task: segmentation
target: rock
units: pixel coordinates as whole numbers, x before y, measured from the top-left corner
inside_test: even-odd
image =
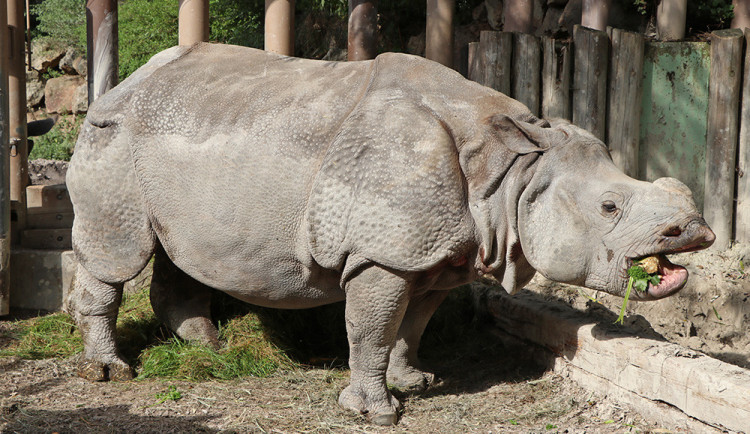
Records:
[[[64,56],[59,63],[59,67],[64,73],[74,75],[86,76],[86,59],[74,48],[68,48]]]
[[[64,161],[41,159],[36,159],[28,161],[29,167],[29,176],[32,185],[52,185],[65,183],[65,179],[68,166],[68,162]]]
[[[84,80],[84,83],[76,88],[73,96],[72,111],[74,113],[86,113],[88,108],[88,85]]]
[[[44,93],[45,85],[39,72],[33,69],[30,71],[26,70],[26,89],[27,107],[36,107],[40,105],[44,97]]]
[[[80,101],[75,101],[76,96],[80,98],[80,92],[79,88],[86,85],[86,81],[83,77],[77,76],[63,76],[54,78],[48,80],[45,89],[45,97],[47,113],[65,113],[74,112],[74,109],[80,109]]]
[[[32,43],[32,67],[38,71],[45,71],[50,68],[58,67],[60,60],[65,56],[67,49],[47,39],[35,39]]]

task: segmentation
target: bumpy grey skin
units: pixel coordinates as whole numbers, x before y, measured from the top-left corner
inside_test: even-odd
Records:
[[[396,423],[400,405],[386,387],[386,380],[402,388],[424,389],[433,378],[418,368],[417,351],[424,326],[450,289],[490,273],[511,293],[525,285],[537,270],[550,278],[622,295],[626,282],[625,271],[631,259],[660,251],[700,248],[710,243],[713,235],[697,213],[688,188],[673,179],[649,184],[628,178],[615,168],[603,143],[567,122],[538,120],[521,103],[465,79],[451,70],[413,55],[385,54],[372,61],[340,63],[287,58],[247,48],[202,44],[187,48],[172,48],[155,56],[150,62],[91,106],[66,178],[76,213],[72,241],[80,264],[70,304],[86,343],[81,375],[95,380],[126,378],[131,374],[116,349],[114,325],[124,282],[138,274],[156,251],[153,303],[156,313],[183,337],[217,346],[216,332],[208,317],[207,288],[215,288],[250,303],[279,308],[307,308],[346,299],[346,323],[350,346],[351,384],[340,394],[340,405],[368,415],[377,424]],[[643,299],[668,295],[645,293]]]

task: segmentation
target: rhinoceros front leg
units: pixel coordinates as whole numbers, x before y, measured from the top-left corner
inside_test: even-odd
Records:
[[[78,366],[78,375],[91,381],[101,381],[112,380],[117,381],[133,379],[133,371],[118,353],[116,346],[116,323],[118,311],[122,298],[123,283],[111,284],[100,281],[90,274],[83,266],[78,264],[73,291],[68,299],[68,310],[74,317],[82,336],[84,345],[84,352]]]
[[[387,379],[388,383],[402,390],[413,392],[422,392],[434,381],[434,374],[421,371],[419,359],[417,355],[421,338],[427,324],[434,313],[447,296],[449,291],[430,291],[411,299],[399,329],[396,342],[391,352],[387,373]]]
[[[343,390],[339,398],[339,405],[368,416],[373,423],[380,425],[391,425],[397,423],[400,404],[387,389],[386,374],[391,349],[394,344],[408,301],[409,282],[387,270],[376,266],[371,266],[350,279],[346,285],[346,303],[345,314],[350,353],[349,363],[351,371],[350,385]]]

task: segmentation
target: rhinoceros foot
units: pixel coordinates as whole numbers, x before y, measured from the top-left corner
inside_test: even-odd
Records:
[[[389,364],[386,378],[389,385],[407,393],[420,393],[425,391],[435,380],[435,375],[431,373],[422,371],[410,366],[396,368]]]
[[[381,400],[376,400],[367,396],[367,395],[362,389],[356,389],[351,385],[342,391],[339,397],[339,405],[344,408],[366,416],[374,424],[384,426],[395,425],[398,421],[398,415],[401,408],[400,402],[389,393]]]
[[[89,359],[84,359],[78,362],[78,375],[83,378],[90,381],[126,381],[131,380],[135,377],[133,371],[129,365],[122,361],[114,361],[109,363],[105,363],[101,361]]]

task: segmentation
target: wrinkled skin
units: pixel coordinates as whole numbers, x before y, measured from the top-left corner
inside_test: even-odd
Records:
[[[418,367],[417,350],[425,325],[451,288],[491,274],[511,293],[523,287],[537,271],[552,279],[623,295],[626,269],[636,258],[651,254],[705,248],[714,237],[697,211],[687,187],[672,178],[649,183],[632,180],[615,168],[605,146],[588,133],[562,121],[550,123],[533,117],[525,106],[433,62],[407,55],[385,54],[372,61],[339,63],[286,58],[247,48],[202,44],[163,51],[127,80],[92,104],[66,178],[76,215],[73,231],[74,250],[80,265],[68,304],[82,330],[85,346],[80,373],[91,380],[126,379],[133,375],[116,350],[114,325],[124,282],[136,276],[155,254],[151,300],[157,315],[182,337],[218,347],[217,333],[209,317],[210,287],[248,302],[269,307],[306,308],[346,299],[346,324],[350,347],[351,382],[338,399],[342,406],[367,415],[377,424],[396,424],[400,405],[386,387],[386,380],[399,387],[422,391],[433,378]],[[633,296],[653,300],[680,290],[688,274],[662,257],[661,271],[668,283]]]

